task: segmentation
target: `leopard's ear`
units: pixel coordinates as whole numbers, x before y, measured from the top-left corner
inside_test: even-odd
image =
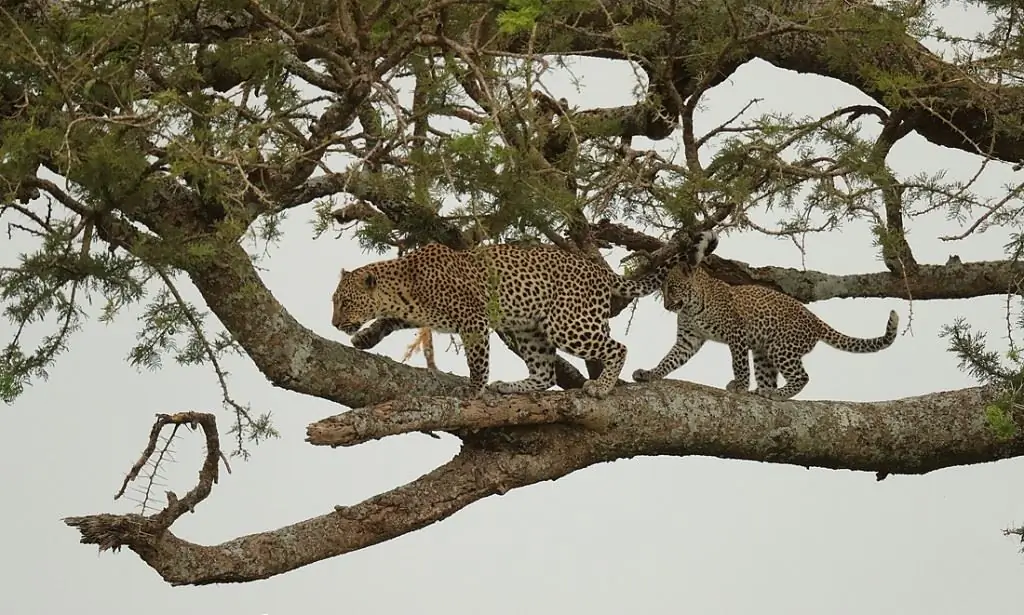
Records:
[[[344,278],[347,272],[346,271],[344,268],[342,268],[339,275],[339,281]]]
[[[364,279],[364,284],[367,290],[371,290],[375,288],[377,284],[377,279],[375,275],[369,272]]]

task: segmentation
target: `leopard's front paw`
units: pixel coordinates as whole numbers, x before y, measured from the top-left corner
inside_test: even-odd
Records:
[[[636,382],[649,382],[657,379],[654,374],[651,370],[640,369],[636,369],[632,375],[632,379]]]
[[[367,328],[359,331],[352,335],[350,339],[351,345],[355,348],[364,350],[374,347],[380,340],[379,336],[374,335],[372,329]]]
[[[614,382],[611,387],[610,387],[595,380],[588,380],[581,386],[584,393],[596,399],[604,399],[609,395],[614,387]]]
[[[773,401],[784,401],[786,398],[781,395],[779,389],[769,388],[756,388],[754,394],[766,399]]]

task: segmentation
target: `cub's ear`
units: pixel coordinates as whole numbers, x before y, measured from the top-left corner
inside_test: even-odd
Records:
[[[377,283],[377,277],[371,273],[365,276],[364,280],[364,284],[367,289],[371,290],[375,288]]]

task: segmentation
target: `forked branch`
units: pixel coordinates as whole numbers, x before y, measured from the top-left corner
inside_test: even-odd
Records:
[[[173,491],[166,492],[167,504],[163,510],[150,516],[134,514],[124,515],[96,515],[84,517],[69,517],[62,520],[70,526],[78,528],[82,534],[81,542],[85,544],[98,544],[101,552],[108,549],[117,550],[126,545],[134,550],[145,549],[146,541],[159,536],[186,512],[194,512],[197,505],[208,497],[219,477],[219,463],[223,460],[230,474],[230,467],[221,451],[215,415],[207,413],[183,412],[172,414],[157,414],[157,419],[151,430],[148,443],[139,459],[128,472],[114,499],[120,498],[130,482],[136,478],[156,450],[159,436],[165,426],[172,425],[175,433],[182,424],[194,429],[198,426],[203,429],[206,442],[206,458],[199,472],[197,484],[180,500]]]
[[[701,455],[883,473],[922,474],[936,469],[1024,455],[1024,429],[1009,439],[1000,439],[986,421],[985,409],[996,393],[981,387],[884,402],[795,401],[774,403],[752,395],[732,395],[721,390],[682,381],[665,380],[653,384],[620,386],[607,400],[596,400],[577,392],[551,393],[456,402],[447,398],[421,399],[356,410],[310,425],[310,438],[318,444],[347,445],[397,433],[435,427],[455,431],[491,425],[516,425],[465,435],[462,450],[451,461],[412,482],[359,503],[275,530],[245,536],[211,547],[186,542],[138,515],[101,515],[64,520],[83,532],[83,541],[111,549],[126,544],[171,584],[208,584],[262,579],[401,536],[446,518],[480,499],[541,481],[552,480],[597,463],[642,455]],[[574,422],[521,426],[564,418]]]

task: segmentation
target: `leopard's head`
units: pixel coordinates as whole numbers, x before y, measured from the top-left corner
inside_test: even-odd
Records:
[[[662,285],[662,295],[665,309],[674,312],[684,311],[693,304],[696,299],[693,289],[693,275],[694,269],[685,265],[680,265],[671,268]]]
[[[377,317],[378,313],[379,294],[377,277],[373,271],[366,266],[349,272],[342,270],[338,284],[332,296],[333,311],[332,316],[332,325],[336,328],[349,335],[356,333],[364,323]]]

